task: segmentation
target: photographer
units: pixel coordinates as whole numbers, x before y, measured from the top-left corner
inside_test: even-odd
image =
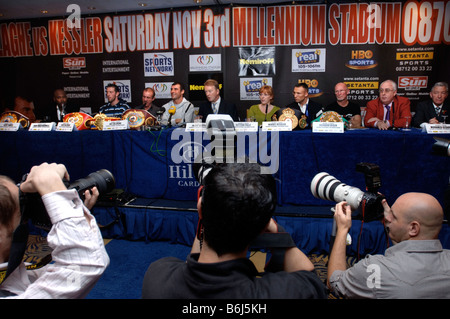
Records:
[[[52,249],[52,258],[54,262],[36,270],[27,270],[22,262],[0,285],[0,296],[16,298],[82,298],[87,295],[109,264],[109,258],[106,252],[101,235],[95,220],[84,205],[75,189],[68,190],[63,182],[63,178],[70,179],[64,165],[43,163],[32,168],[26,179],[20,186],[20,191],[24,193],[39,193],[53,225],[47,237],[48,244]],[[7,267],[14,243],[15,229],[22,228],[19,198],[19,189],[8,177],[0,177],[0,266]],[[85,203],[91,208],[94,204],[99,194],[94,188],[92,197],[87,190]]]
[[[249,246],[263,231],[277,232],[277,226],[272,217],[276,204],[275,178],[268,174],[260,174],[261,167],[256,164],[237,163],[214,166],[204,179],[204,185],[198,200],[199,230],[190,255],[186,261],[171,257],[160,259],[150,265],[144,278],[142,296],[144,298],[190,299],[199,298],[228,298],[232,299],[277,298],[326,298],[326,287],[312,271],[314,267],[307,257],[296,247],[287,248],[284,257],[284,271],[274,272],[266,272],[259,278],[259,273],[251,261],[246,258]]]
[[[422,193],[406,193],[398,198],[391,208],[384,199],[382,203],[384,209],[385,225],[388,234],[394,245],[386,250],[385,255],[369,255],[350,268],[346,270],[346,237],[352,223],[351,218],[351,209],[346,202],[339,202],[335,208],[335,219],[337,227],[336,236],[329,260],[328,269],[328,285],[336,293],[342,296],[352,298],[450,298],[450,251],[443,249],[438,237],[443,221],[443,210],[438,201],[430,195]]]

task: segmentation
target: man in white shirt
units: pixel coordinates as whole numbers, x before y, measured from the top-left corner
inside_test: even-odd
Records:
[[[194,105],[190,102],[184,98],[185,89],[183,84],[178,82],[174,82],[171,87],[171,96],[172,100],[162,106],[165,110],[165,111],[162,117],[162,123],[170,125],[181,125],[185,123],[192,123],[194,115]]]
[[[68,190],[63,182],[63,178],[69,179],[69,175],[64,165],[43,163],[32,168],[26,179],[20,186],[20,190],[24,193],[39,193],[52,223],[52,227],[47,237],[48,244],[52,250],[52,258],[53,262],[37,270],[27,270],[22,262],[10,273],[6,273],[7,277],[0,277],[0,296],[14,298],[28,299],[57,298],[83,298],[88,294],[109,264],[109,258],[104,247],[103,240],[95,219],[81,200],[75,188]],[[10,261],[11,246],[16,244],[13,237],[21,226],[21,218],[19,198],[19,188],[8,178],[0,175],[0,270],[7,268]],[[92,207],[98,196],[98,190],[93,189],[93,196],[87,190],[85,202],[87,206]]]

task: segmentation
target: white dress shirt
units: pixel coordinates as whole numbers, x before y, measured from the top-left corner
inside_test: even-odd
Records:
[[[52,263],[36,270],[27,270],[23,263],[0,285],[0,289],[8,291],[16,295],[8,298],[33,299],[41,299],[84,298],[91,290],[109,264],[109,258],[106,252],[101,234],[95,219],[84,205],[75,189],[72,189],[45,194],[42,198],[53,225],[47,237],[48,244],[52,249]]]

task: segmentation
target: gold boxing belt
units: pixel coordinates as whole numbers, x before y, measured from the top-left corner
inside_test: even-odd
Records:
[[[127,120],[131,129],[137,129],[142,126],[144,125],[149,126],[154,126],[156,123],[156,118],[146,110],[132,109],[128,109],[130,110],[125,111],[122,116],[122,120]]]
[[[30,126],[30,122],[29,118],[18,112],[12,111],[8,111],[3,113],[2,113],[0,118],[0,122],[4,122],[19,123],[23,128],[27,128]]]

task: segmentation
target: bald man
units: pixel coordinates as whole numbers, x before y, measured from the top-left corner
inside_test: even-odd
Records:
[[[364,259],[347,269],[346,264],[346,237],[351,225],[351,207],[345,202],[338,203],[335,208],[335,218],[337,229],[335,241],[330,255],[328,267],[328,285],[336,294],[349,298],[398,298],[403,299],[450,298],[450,250],[443,249],[438,237],[443,221],[443,210],[440,204],[433,196],[422,193],[406,193],[398,198],[390,208],[385,199],[383,202],[386,230],[394,245],[386,250],[385,255],[369,255]]]

